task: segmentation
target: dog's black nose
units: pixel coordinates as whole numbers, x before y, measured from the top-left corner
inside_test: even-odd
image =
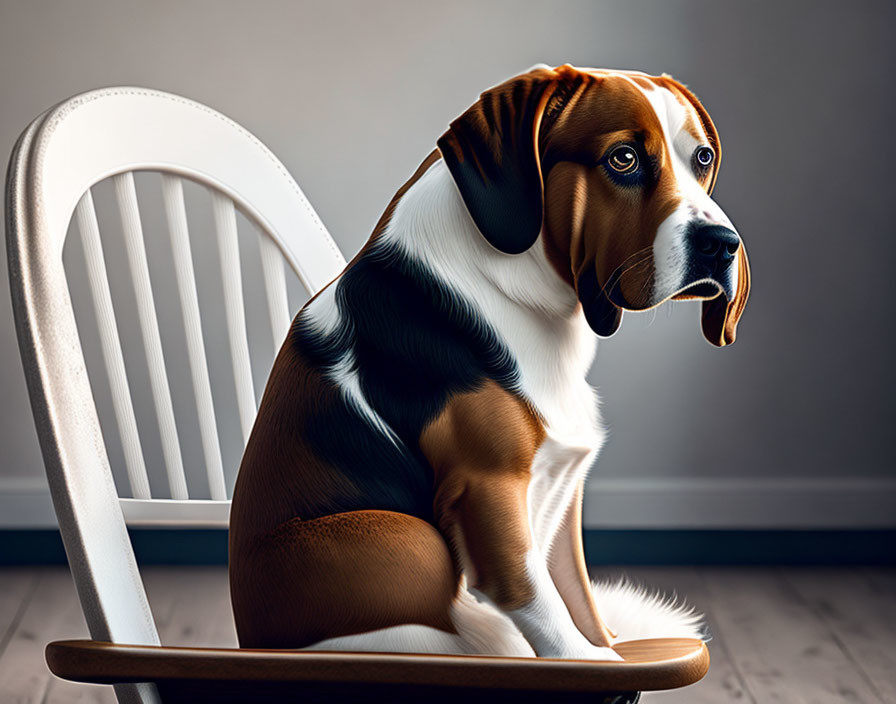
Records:
[[[695,253],[709,264],[718,267],[727,266],[734,257],[740,245],[739,237],[733,230],[719,225],[702,225],[692,231],[692,240]]]

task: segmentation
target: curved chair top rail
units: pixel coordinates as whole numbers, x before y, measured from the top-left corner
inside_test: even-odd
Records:
[[[316,292],[337,275],[345,265],[345,259],[296,182],[272,152],[247,130],[223,115],[195,101],[161,91],[132,87],[114,87],[87,92],[64,101],[39,117],[28,129],[33,135],[27,157],[29,192],[40,206],[39,216],[51,250],[61,257],[66,231],[77,203],[89,187],[106,178],[123,172],[147,170],[179,174],[222,191],[274,240],[306,289]]]
[[[62,251],[71,217],[94,184],[108,177],[140,170],[152,170],[189,177],[225,195],[272,239],[306,288],[314,293],[339,274],[346,262],[295,181],[276,157],[248,131],[212,109],[176,95],[134,87],[116,87],[87,92],[64,101],[36,118],[20,137],[10,158],[6,188],[6,222],[10,284],[18,339],[53,502],[92,638],[125,643],[158,644],[158,637],[133,554],[109,464],[88,377],[62,261]],[[123,684],[119,695],[150,702],[151,691]],[[226,513],[226,505],[215,510],[218,522]],[[126,198],[128,183],[121,183]]]

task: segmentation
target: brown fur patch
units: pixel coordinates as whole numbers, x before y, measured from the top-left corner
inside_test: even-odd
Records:
[[[545,201],[544,242],[546,256],[560,276],[573,286],[588,268],[597,268],[597,280],[603,287],[615,280],[631,309],[645,305],[650,294],[653,274],[652,243],[659,225],[678,205],[680,198],[671,169],[665,168],[671,159],[659,121],[648,100],[630,81],[643,82],[648,79],[637,75],[624,77],[591,73],[576,101],[556,120],[549,133],[542,138]],[[649,188],[623,189],[614,184],[598,162],[613,144],[625,141],[640,141],[656,165],[656,180]]]
[[[356,496],[359,492],[345,476],[323,460],[310,448],[299,430],[307,420],[337,402],[339,391],[320,371],[311,367],[295,347],[287,342],[282,347],[274,363],[242,461],[235,486],[230,521],[230,539],[232,555],[238,557],[241,546],[296,516],[314,518],[313,507],[324,503],[335,494]]]
[[[701,324],[706,338],[713,344],[721,347],[735,342],[737,325],[745,307],[751,289],[751,276],[748,257],[745,248],[742,243],[737,253],[738,279],[738,285],[730,302],[723,294],[703,302]]]
[[[650,305],[654,272],[652,245],[660,223],[677,207],[681,196],[669,165],[671,157],[663,135],[663,129],[648,99],[638,90],[668,89],[687,110],[686,129],[701,142],[708,141],[718,155],[714,166],[704,179],[704,187],[710,192],[718,169],[720,149],[718,137],[710,118],[694,95],[684,86],[668,76],[649,76],[634,72],[613,72],[564,66],[556,70],[561,82],[574,82],[579,88],[540,139],[544,202],[543,244],[547,258],[561,278],[573,286],[588,268],[594,267],[601,287],[616,286],[628,309],[644,309]],[[651,158],[656,177],[649,188],[623,189],[615,185],[597,164],[614,142],[640,141]]]
[[[534,455],[544,436],[544,430],[534,413],[521,399],[510,394],[490,380],[477,390],[451,398],[444,410],[421,434],[420,447],[433,467],[436,487],[434,505],[437,521],[444,535],[460,538],[476,572],[477,587],[505,608],[512,609],[528,603],[535,594],[526,574],[525,559],[532,546],[526,506],[526,494]]]
[[[459,581],[448,548],[438,531],[426,521],[403,514],[385,511],[357,511],[326,516],[311,520],[292,519],[262,537],[245,556],[239,573],[231,572],[231,590],[236,625],[241,647],[300,648],[324,639],[410,623],[421,624],[454,633],[449,610],[457,592]]]

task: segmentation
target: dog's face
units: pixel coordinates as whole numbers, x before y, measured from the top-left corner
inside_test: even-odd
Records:
[[[491,244],[509,255],[523,252],[540,240],[550,263],[575,290],[590,326],[602,337],[616,332],[624,310],[647,310],[668,300],[703,299],[702,329],[709,342],[719,346],[734,342],[737,324],[749,292],[750,274],[745,248],[729,219],[709,195],[719,170],[720,139],[707,113],[690,91],[672,79],[631,72],[605,71],[562,66],[556,69],[538,68],[487,91],[439,141],[439,147],[477,227]]]

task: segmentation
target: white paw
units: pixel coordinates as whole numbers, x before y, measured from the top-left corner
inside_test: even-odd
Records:
[[[604,661],[622,662],[623,658],[610,647],[602,647],[596,646],[588,642],[582,643],[568,644],[558,647],[542,649],[537,653],[541,657],[546,657],[577,660]]]
[[[601,647],[588,644],[587,646],[576,648],[572,654],[563,656],[570,659],[576,659],[600,661],[607,661],[622,662],[623,658],[610,647]]]

